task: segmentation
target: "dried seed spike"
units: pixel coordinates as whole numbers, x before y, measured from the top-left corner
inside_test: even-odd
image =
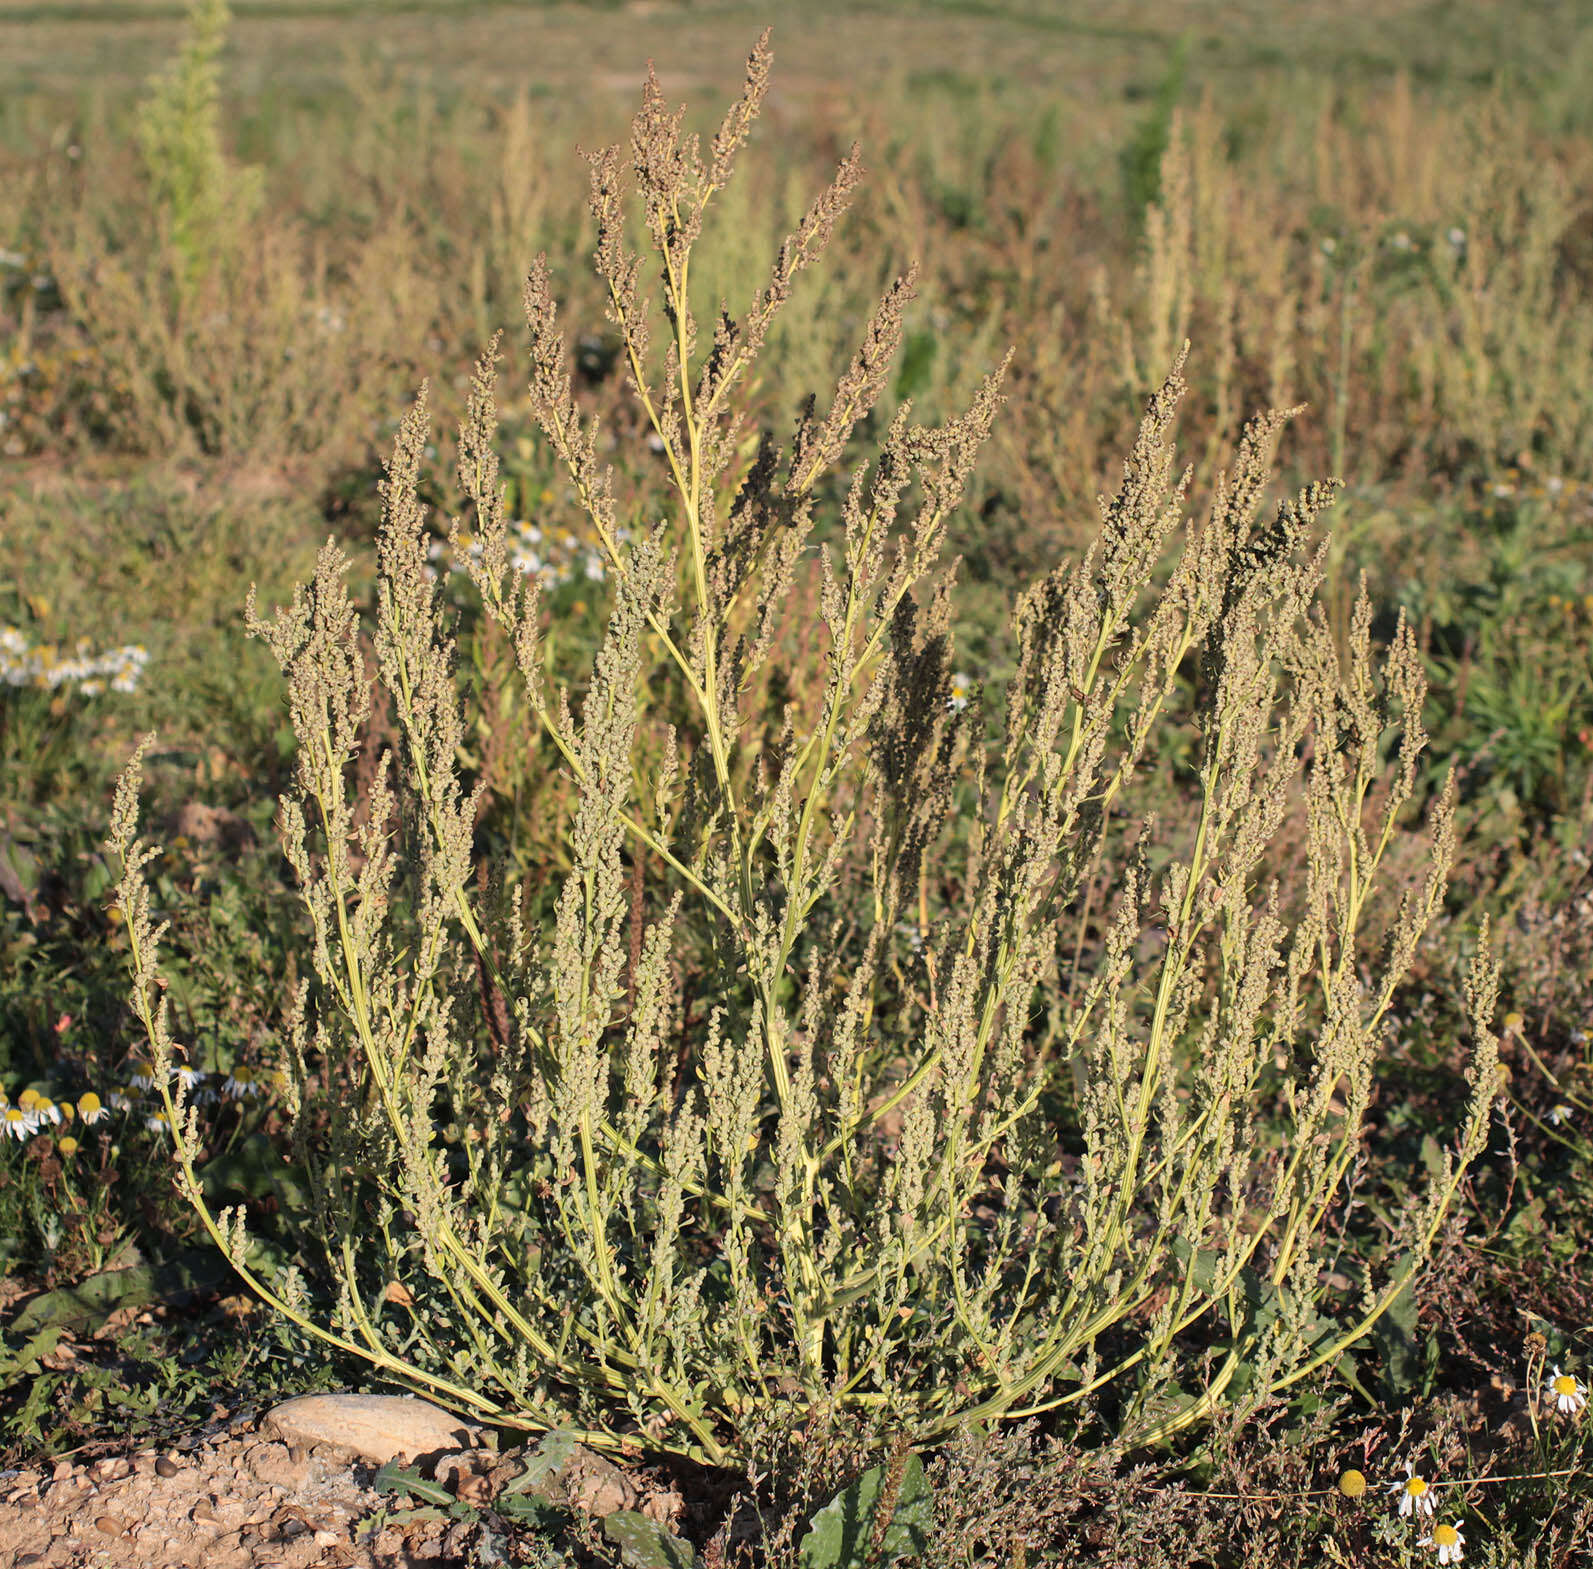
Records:
[[[466,416],[460,427],[459,462],[461,488],[474,506],[476,550],[463,549],[459,518],[450,519],[447,542],[457,561],[462,558],[465,569],[490,612],[514,633],[510,607],[515,597],[512,587],[506,591],[510,569],[507,557],[507,531],[496,446],[498,427],[495,388],[501,330],[494,334],[486,352],[476,361],[471,378]]]
[[[710,190],[722,189],[730,177],[736,155],[744,143],[761,107],[768,85],[772,65],[771,28],[765,28],[748,59],[743,93],[726,114],[711,144],[711,161],[708,181]]]
[[[695,136],[681,139],[685,107],[669,112],[655,70],[650,62],[641,107],[633,120],[631,135],[631,163],[640,191],[653,245],[671,270],[677,269],[701,226],[700,184],[702,175]]]
[[[830,411],[801,454],[800,467],[794,475],[791,493],[798,495],[810,487],[816,478],[838,460],[850,433],[873,408],[883,390],[890,366],[901,343],[904,311],[916,294],[917,264],[895,280],[871,313],[861,343],[845,375],[840,379]]]

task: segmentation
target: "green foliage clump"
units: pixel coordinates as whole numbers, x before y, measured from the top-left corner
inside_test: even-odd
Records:
[[[258,203],[261,188],[258,170],[240,170],[229,161],[222,144],[220,125],[221,78],[220,61],[230,23],[228,0],[191,0],[187,29],[179,55],[152,82],[137,117],[137,141],[156,200],[169,224],[169,240],[181,263],[181,275],[189,287],[225,250],[232,227],[249,219]]]
[[[1364,591],[1341,641],[1317,600],[1327,554],[1310,536],[1334,489],[1312,484],[1263,513],[1271,458],[1292,410],[1253,419],[1196,523],[1172,451],[1183,355],[1152,399],[1093,543],[1020,594],[1010,616],[1017,666],[1002,699],[953,684],[955,571],[941,551],[1001,402],[1000,369],[942,426],[894,413],[871,465],[846,456],[890,382],[913,276],[887,289],[826,406],[810,400],[783,445],[749,411],[754,364],[801,275],[818,260],[859,179],[854,151],[781,247],[763,289],[700,338],[690,290],[694,250],[765,97],[770,60],[764,43],[706,154],[650,78],[629,142],[590,159],[600,288],[669,505],[631,529],[607,454],[620,438],[578,403],[545,259],[526,280],[531,412],[585,515],[612,590],[605,636],[577,686],[553,686],[537,583],[514,570],[496,449],[495,347],[478,364],[458,445],[473,546],[449,532],[571,796],[549,915],[477,867],[484,782],[465,771],[454,628],[429,560],[421,471],[429,434],[425,395],[402,423],[387,472],[370,645],[332,543],[290,605],[248,622],[283,667],[298,756],[278,819],[307,917],[309,971],[293,1002],[287,1109],[311,1190],[302,1234],[318,1278],[252,1256],[242,1210],[211,1210],[198,1168],[199,1126],[182,1088],[137,825],[138,758],[122,777],[113,823],[138,1014],[174,1132],[180,1183],[235,1269],[285,1316],[390,1377],[494,1423],[727,1462],[762,1417],[888,1419],[907,1443],[938,1442],[971,1422],[1092,1408],[1124,1444],[1146,1444],[1262,1402],[1337,1361],[1407,1289],[1485,1136],[1498,1078],[1494,971],[1483,944],[1465,988],[1476,1054],[1459,1136],[1394,1221],[1387,1265],[1329,1297],[1333,1234],[1362,1155],[1386,1018],[1444,892],[1455,849],[1452,784],[1432,797],[1425,872],[1390,906],[1380,891],[1418,800],[1426,677],[1408,626],[1378,655]],[[1185,730],[1196,815],[1162,829],[1135,804],[1160,737]],[[1111,889],[1090,974],[1067,962],[1103,866]],[[650,244],[646,262],[628,243],[633,194]],[[392,727],[368,749],[378,688]]]

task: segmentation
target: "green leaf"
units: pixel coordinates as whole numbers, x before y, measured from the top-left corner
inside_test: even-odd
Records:
[[[1183,1266],[1192,1279],[1195,1291],[1204,1296],[1210,1296],[1216,1283],[1218,1268],[1223,1256],[1219,1250],[1207,1247],[1195,1248],[1184,1237],[1175,1237],[1171,1244],[1171,1251],[1177,1262]]]
[[[54,1325],[37,1331],[21,1348],[14,1351],[0,1344],[0,1385],[37,1371],[42,1357],[53,1350],[65,1331],[60,1325]]]
[[[39,866],[37,858],[13,838],[0,839],[0,893],[31,911],[38,886]]]
[[[525,1470],[502,1487],[499,1494],[543,1493],[548,1485],[580,1453],[581,1445],[571,1434],[554,1429],[544,1436],[537,1449],[525,1459]]]
[[[864,1565],[885,1566],[922,1554],[927,1548],[932,1520],[932,1494],[918,1454],[907,1457],[894,1511],[878,1551],[868,1557],[887,1472],[883,1466],[871,1468],[817,1512],[798,1550],[803,1569],[864,1569]]]
[[[1359,1376],[1359,1371],[1353,1354],[1347,1350],[1340,1355],[1334,1365],[1334,1373],[1371,1406],[1375,1406],[1377,1402],[1371,1391],[1366,1388]]]
[[[1407,1394],[1416,1387],[1421,1377],[1423,1358],[1418,1337],[1417,1305],[1412,1282],[1408,1279],[1386,1311],[1373,1325],[1372,1338],[1381,1360],[1381,1379],[1386,1391],[1395,1396]]]
[[[255,1133],[241,1142],[237,1147],[214,1157],[198,1171],[206,1198],[219,1200],[231,1194],[243,1193],[254,1200],[274,1196],[282,1208],[298,1213],[309,1210],[312,1196],[299,1178],[294,1166],[285,1161],[265,1133]]]
[[[378,1470],[374,1479],[374,1487],[381,1492],[404,1492],[442,1507],[447,1507],[456,1503],[453,1495],[444,1487],[423,1477],[417,1469],[404,1467],[395,1462],[389,1462]]]
[[[15,1335],[30,1335],[49,1327],[85,1332],[100,1327],[117,1309],[142,1306],[155,1301],[169,1302],[219,1288],[231,1271],[223,1257],[209,1249],[191,1249],[161,1267],[145,1264],[92,1275],[72,1287],[49,1291],[27,1301],[12,1319],[7,1331]]]
[[[691,1546],[656,1522],[635,1511],[617,1511],[602,1518],[603,1531],[619,1549],[624,1562],[633,1569],[697,1569],[699,1561]]]
[[[493,1512],[512,1522],[550,1532],[569,1518],[569,1511],[539,1496],[511,1490],[514,1483],[501,1489],[493,1502]]]

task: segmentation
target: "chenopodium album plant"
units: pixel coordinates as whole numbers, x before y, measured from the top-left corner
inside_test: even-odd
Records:
[[[765,46],[704,158],[650,80],[630,145],[591,158],[597,262],[636,398],[671,485],[667,515],[626,529],[598,426],[576,404],[544,261],[528,275],[532,407],[605,555],[613,605],[582,696],[547,689],[537,585],[509,569],[495,442],[494,349],[479,363],[459,451],[478,546],[465,560],[486,612],[510,638],[536,719],[577,793],[550,929],[476,873],[472,837],[481,786],[463,779],[455,653],[417,497],[428,427],[424,396],[402,425],[385,483],[371,677],[334,545],[289,607],[250,622],[285,670],[299,761],[279,822],[304,898],[313,968],[292,1012],[289,1108],[315,1205],[303,1219],[311,1274],[265,1264],[238,1211],[207,1206],[197,1123],[178,1079],[136,824],[139,759],[123,775],[114,815],[138,1011],[168,1097],[181,1184],[232,1263],[269,1304],[386,1375],[483,1420],[726,1461],[760,1412],[801,1420],[849,1410],[928,1443],[962,1423],[1091,1401],[1127,1443],[1164,1439],[1228,1402],[1259,1402],[1340,1358],[1413,1277],[1485,1132],[1497,1076],[1494,972],[1483,948],[1468,983],[1477,1058],[1458,1144],[1403,1214],[1387,1270],[1333,1317],[1319,1285],[1361,1146],[1383,1020],[1444,890],[1455,842],[1452,790],[1432,808],[1427,872],[1373,937],[1368,906],[1417,785],[1424,678],[1408,629],[1377,656],[1365,594],[1343,654],[1313,600],[1325,557],[1306,540],[1332,489],[1315,485],[1259,516],[1281,412],[1254,420],[1201,525],[1187,521],[1169,440],[1182,385],[1177,367],[1153,398],[1095,543],[1020,596],[1002,745],[987,756],[981,702],[953,703],[947,528],[999,405],[999,371],[944,428],[893,417],[876,458],[827,484],[885,384],[912,282],[887,291],[826,411],[810,403],[787,446],[749,437],[748,377],[791,287],[820,254],[859,174],[854,154],[780,249],[768,285],[701,345],[689,302],[692,250],[764,96]],[[1157,873],[1145,852],[1126,860],[1093,975],[1068,988],[1056,963],[1094,863],[1193,676],[1199,816]],[[806,685],[775,668],[791,642],[804,557],[817,561],[822,671]],[[402,741],[361,793],[354,769],[380,682]],[[628,190],[640,197],[661,299],[649,300],[624,226]],[[1302,875],[1281,888],[1268,856],[1282,838],[1304,851]],[[928,940],[909,958],[897,930],[934,895]],[[687,965],[704,1011],[694,1020],[679,996]]]

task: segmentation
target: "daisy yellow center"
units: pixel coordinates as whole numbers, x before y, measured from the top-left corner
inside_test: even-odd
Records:
[[[22,1122],[26,1120],[26,1116],[24,1112],[18,1108],[15,1107],[6,1109],[5,1117],[8,1122]]]
[[[1428,1484],[1422,1477],[1414,1476],[1409,1478],[1405,1486],[1406,1493],[1413,1497],[1422,1497],[1428,1490]]]
[[[1576,1394],[1576,1381],[1574,1377],[1562,1374],[1554,1378],[1551,1386],[1555,1394],[1559,1396],[1570,1396]]]
[[[1433,1532],[1433,1539],[1436,1545],[1443,1547],[1454,1546],[1459,1540],[1459,1534],[1455,1527],[1448,1524],[1439,1524]]]

